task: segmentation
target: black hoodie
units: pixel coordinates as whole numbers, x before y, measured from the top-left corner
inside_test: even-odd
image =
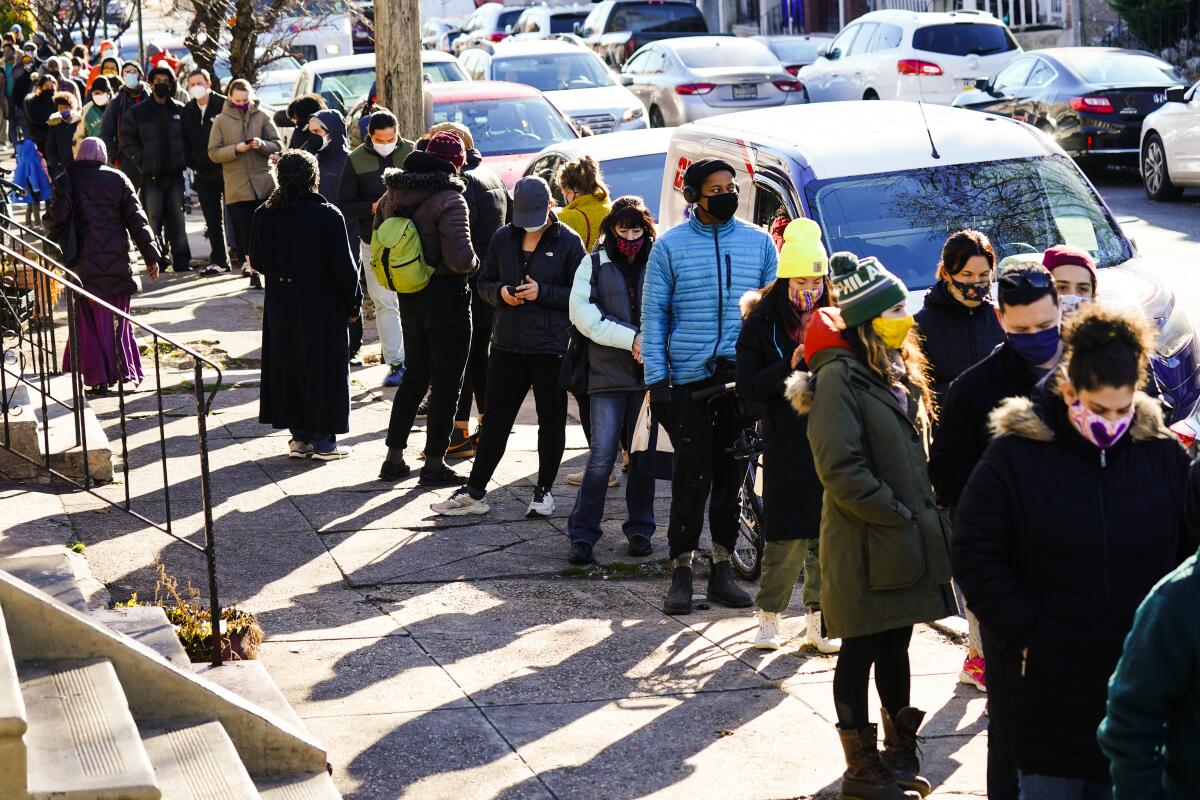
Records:
[[[923,309],[915,315],[916,324],[923,339],[923,348],[933,374],[934,389],[939,406],[944,401],[946,390],[957,377],[990,354],[1005,338],[992,304],[986,302],[974,308],[964,305],[951,295],[945,282],[938,282],[925,296]]]

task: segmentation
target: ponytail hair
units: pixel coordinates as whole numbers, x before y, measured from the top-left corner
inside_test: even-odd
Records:
[[[1073,388],[1093,391],[1103,387],[1122,388],[1132,386],[1140,389],[1148,380],[1147,362],[1156,340],[1154,330],[1139,310],[1107,308],[1094,302],[1080,307],[1066,321],[1063,332],[1064,356],[1067,376]]]
[[[592,195],[603,201],[609,198],[609,190],[602,180],[599,164],[590,155],[584,155],[577,159],[563,164],[559,169],[556,176],[556,181],[561,187],[581,195]]]

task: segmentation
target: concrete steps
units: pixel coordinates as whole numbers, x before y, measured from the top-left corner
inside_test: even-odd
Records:
[[[181,800],[255,800],[259,794],[223,727],[215,719],[196,723],[176,722],[146,724],[141,727],[142,739],[154,768],[163,797]]]
[[[0,425],[0,473],[14,479],[25,480],[44,474],[42,466],[48,453],[50,467],[75,481],[83,481],[86,469],[92,480],[103,483],[113,480],[113,463],[111,447],[101,424],[84,397],[80,397],[87,447],[86,452],[77,444],[75,416],[70,410],[48,399],[43,415],[41,391],[37,388],[18,382],[13,368],[5,365],[5,384],[12,394],[8,416],[8,439]],[[48,395],[68,400],[71,396],[70,375],[58,375],[48,381]],[[11,450],[34,460],[35,465],[6,451]]]

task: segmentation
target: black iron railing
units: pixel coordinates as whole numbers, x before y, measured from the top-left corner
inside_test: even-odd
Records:
[[[58,247],[42,234],[0,213],[0,333],[3,357],[0,367],[0,417],[3,424],[0,448],[53,478],[89,493],[205,556],[213,634],[213,665],[221,665],[220,621],[207,430],[207,417],[222,383],[222,369],[193,349],[85,289],[78,275],[57,261]],[[87,404],[80,364],[81,307],[85,304],[111,315],[114,327],[115,394],[117,401],[123,497],[118,500],[101,490],[90,465],[85,412]],[[165,345],[171,352],[184,354],[192,360],[195,434],[203,531],[203,546],[178,533],[172,504],[163,391],[177,392],[182,385],[164,388],[161,354]],[[152,381],[161,473],[162,519],[139,507],[139,501],[159,491],[156,487],[135,497],[130,476],[129,415],[124,377],[129,373],[121,333],[131,329],[144,342],[148,339],[154,370],[145,378]],[[52,463],[50,424],[51,415],[71,414],[74,443],[81,457],[82,477],[69,475]],[[31,398],[41,416],[39,421],[40,455],[32,455],[17,448],[12,426],[28,421],[14,398],[20,386],[34,390]]]

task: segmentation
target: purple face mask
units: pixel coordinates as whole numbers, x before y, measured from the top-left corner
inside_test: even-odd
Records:
[[[1070,419],[1081,435],[1103,450],[1109,449],[1126,433],[1131,425],[1134,415],[1133,411],[1115,420],[1109,420],[1087,408],[1078,400],[1069,407],[1068,412]]]

